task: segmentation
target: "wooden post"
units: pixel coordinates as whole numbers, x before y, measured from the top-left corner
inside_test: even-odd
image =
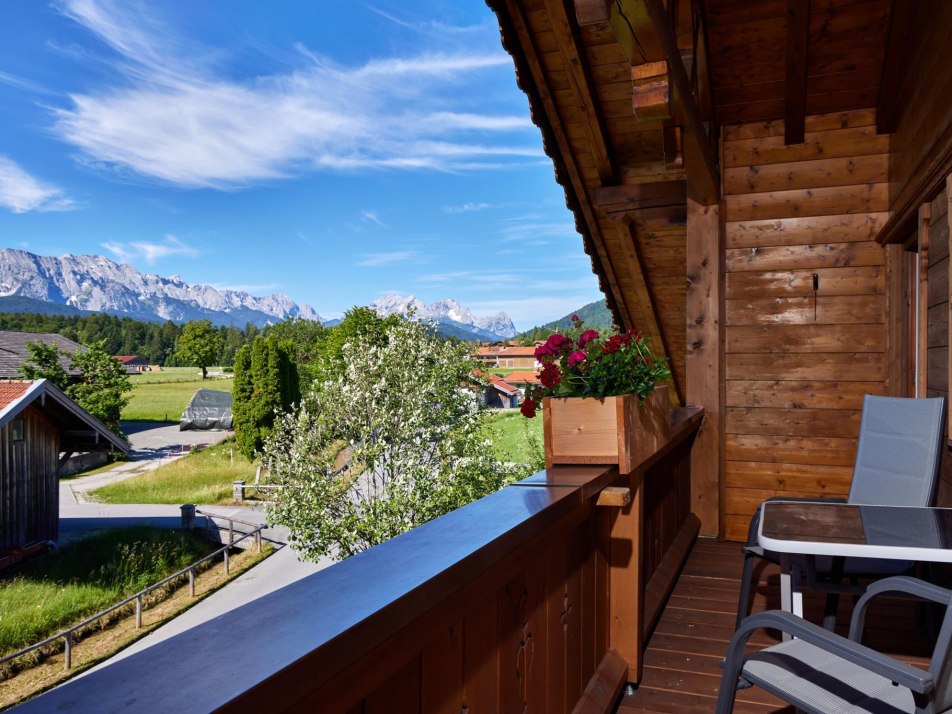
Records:
[[[226,575],[230,575],[230,570],[229,551],[227,548],[224,552],[224,563]]]
[[[142,625],[142,596],[140,595],[136,597],[135,615],[136,623],[136,629],[141,629]]]
[[[918,217],[918,288],[917,335],[918,347],[916,351],[916,385],[915,396],[919,398],[925,398],[927,394],[928,314],[928,279],[931,207],[931,202],[920,205]]]
[[[64,637],[64,669],[68,671],[71,669],[71,660],[72,638],[72,631],[67,631]]]
[[[718,536],[720,528],[720,475],[722,459],[721,446],[721,387],[722,383],[721,336],[721,281],[719,268],[721,252],[721,224],[719,206],[703,206],[688,198],[686,249],[687,278],[686,331],[686,400],[688,405],[701,406],[705,409],[705,416],[693,447],[691,457],[692,510],[701,520],[701,535]]]
[[[195,596],[195,577],[194,568],[189,568],[188,573],[190,592],[190,596],[193,597]]]
[[[611,524],[609,540],[609,647],[617,651],[628,664],[627,681],[637,683],[641,678],[643,663],[643,597],[644,587],[642,570],[643,548],[643,487],[644,471],[636,468],[621,484],[627,483],[632,499],[625,507],[611,509]]]
[[[909,346],[906,337],[907,320],[909,315],[904,293],[905,287],[903,264],[904,247],[899,243],[885,246],[886,307],[886,348],[884,353],[885,383],[886,396],[904,397],[905,373]]]

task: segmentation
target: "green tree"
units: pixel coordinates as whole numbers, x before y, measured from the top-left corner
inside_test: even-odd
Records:
[[[125,438],[119,424],[122,408],[130,401],[126,394],[132,390],[132,385],[123,365],[105,350],[104,342],[100,341],[89,346],[87,350],[73,354],[39,342],[28,343],[30,358],[18,371],[27,379],[47,379],[63,391],[89,413],[98,419],[115,433]],[[73,377],[62,367],[60,356],[68,357],[70,361],[69,370],[79,370],[79,377]]]
[[[203,380],[207,378],[207,368],[215,363],[220,357],[224,342],[221,334],[212,324],[210,320],[189,321],[184,327],[176,343],[176,356],[178,360],[201,368]]]
[[[441,340],[423,323],[396,318],[382,333],[366,332],[341,345],[342,364],[336,375],[316,384],[297,412],[283,415],[263,451],[274,475],[282,486],[268,518],[289,528],[291,543],[304,557],[314,559],[324,555],[349,556],[500,488],[513,476],[495,462],[480,434],[481,386],[474,383],[467,346]]]
[[[249,458],[253,458],[262,448],[274,425],[278,414],[289,409],[300,400],[299,381],[291,347],[279,341],[276,335],[256,338],[252,344],[243,346],[235,355],[235,380],[233,386],[233,414],[236,444],[241,452]]]

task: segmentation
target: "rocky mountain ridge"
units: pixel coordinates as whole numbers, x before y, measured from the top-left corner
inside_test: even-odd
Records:
[[[473,334],[480,339],[491,340],[508,339],[518,334],[510,318],[503,311],[488,317],[476,317],[470,309],[463,306],[455,299],[447,299],[429,303],[424,303],[411,294],[406,297],[392,294],[378,298],[369,306],[381,315],[400,314],[407,315],[411,310],[416,318],[425,320],[431,319],[436,323],[456,327]]]

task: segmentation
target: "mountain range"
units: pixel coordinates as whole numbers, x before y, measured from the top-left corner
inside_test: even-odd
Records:
[[[130,265],[117,263],[99,255],[49,257],[15,249],[0,249],[0,311],[73,314],[100,312],[150,321],[172,320],[177,323],[209,318],[213,324],[243,326],[249,322],[261,326],[294,318],[325,322],[311,306],[297,303],[282,294],[256,297],[246,292],[185,283],[179,276],[166,277],[141,273]],[[443,334],[466,340],[476,339],[489,340],[508,339],[517,333],[506,313],[480,319],[453,299],[426,304],[412,296],[387,295],[375,301],[370,306],[382,315],[412,311],[419,319],[434,319]]]

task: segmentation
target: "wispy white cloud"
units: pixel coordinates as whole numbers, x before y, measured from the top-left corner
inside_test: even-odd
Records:
[[[376,267],[411,261],[417,257],[417,253],[413,251],[394,251],[392,252],[383,252],[362,254],[361,259],[355,265],[362,267]]]
[[[59,10],[88,30],[120,60],[114,63],[122,80],[115,87],[71,95],[71,106],[55,110],[54,131],[81,150],[90,162],[184,187],[237,188],[257,181],[290,177],[309,170],[364,170],[369,169],[466,171],[505,168],[526,157],[544,159],[534,130],[526,117],[472,112],[459,86],[485,72],[511,66],[511,59],[503,51],[460,46],[424,48],[417,56],[379,58],[358,66],[341,66],[302,47],[299,52],[305,63],[284,73],[238,81],[215,69],[219,58],[152,15],[113,0],[61,0]]]
[[[199,250],[184,243],[174,235],[166,235],[161,242],[134,241],[126,243],[112,242],[104,242],[100,245],[115,255],[119,260],[129,263],[139,259],[151,264],[160,259],[169,257],[178,256],[195,258],[201,254]]]
[[[51,89],[40,84],[6,72],[0,71],[0,84],[4,84],[29,91],[35,94],[47,95],[52,96],[58,94]]]
[[[0,155],[0,205],[15,213],[61,211],[73,210],[79,206],[75,201],[67,197],[61,189],[34,177],[15,162],[7,157]]]
[[[365,222],[369,222],[377,225],[381,227],[386,227],[385,223],[379,218],[378,213],[374,210],[368,210],[366,209],[361,211],[361,217]]]
[[[476,212],[486,210],[492,208],[492,204],[483,202],[467,202],[460,205],[454,206],[444,206],[442,210],[444,213],[451,214],[461,214],[471,212]]]

